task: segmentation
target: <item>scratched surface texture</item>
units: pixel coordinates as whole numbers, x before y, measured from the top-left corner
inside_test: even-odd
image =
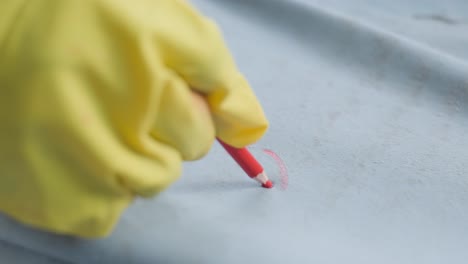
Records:
[[[217,144],[203,161],[186,164],[183,177],[169,190],[155,199],[136,202],[125,214],[111,237],[97,241],[84,241],[46,234],[23,227],[4,217],[0,217],[0,253],[0,263],[26,263],[28,258],[46,263],[126,264],[131,263],[367,263],[431,264],[440,263],[463,264],[468,258],[468,0],[441,1],[437,0],[406,1],[362,0],[199,0],[193,2],[202,12],[218,21],[240,67],[249,79],[263,105],[271,123],[269,133],[252,149],[278,186],[270,191],[260,188],[244,174]],[[264,148],[273,150],[285,161],[289,177],[286,185],[275,161]]]

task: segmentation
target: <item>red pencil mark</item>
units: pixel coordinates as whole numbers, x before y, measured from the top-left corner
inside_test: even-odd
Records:
[[[263,149],[263,152],[272,157],[275,161],[279,167],[280,171],[280,180],[281,184],[280,187],[282,190],[286,190],[288,186],[288,176],[287,169],[284,162],[283,161],[275,152],[269,149]]]

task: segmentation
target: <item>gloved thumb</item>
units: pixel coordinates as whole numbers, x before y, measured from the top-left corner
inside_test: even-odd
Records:
[[[216,131],[216,136],[227,143],[237,147],[242,147],[253,143],[261,138],[268,128],[268,122],[257,98],[244,76],[239,72],[231,55],[216,24],[201,15],[184,1],[163,1],[166,6],[166,16],[170,11],[171,17],[171,26],[177,25],[178,30],[167,29],[160,31],[162,35],[159,44],[165,65],[185,80],[190,87],[203,94],[209,106],[213,119]]]

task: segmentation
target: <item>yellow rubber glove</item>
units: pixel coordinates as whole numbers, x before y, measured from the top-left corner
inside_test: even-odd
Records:
[[[183,0],[41,0],[1,0],[0,8],[0,210],[23,223],[54,232],[92,238],[107,236],[113,229],[121,214],[136,196],[149,197],[162,191],[181,175],[181,162],[200,158],[206,154],[217,136],[226,142],[239,147],[253,143],[262,137],[268,126],[264,113],[249,85],[237,69],[214,23],[204,17]],[[204,111],[192,94],[191,88],[204,95],[211,113]]]

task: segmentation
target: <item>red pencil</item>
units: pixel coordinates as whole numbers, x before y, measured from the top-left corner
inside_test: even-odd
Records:
[[[268,178],[263,168],[254,157],[250,153],[247,148],[236,148],[231,146],[219,139],[218,140],[223,147],[239,165],[247,174],[251,178],[261,183],[263,188],[272,188],[273,184]]]

